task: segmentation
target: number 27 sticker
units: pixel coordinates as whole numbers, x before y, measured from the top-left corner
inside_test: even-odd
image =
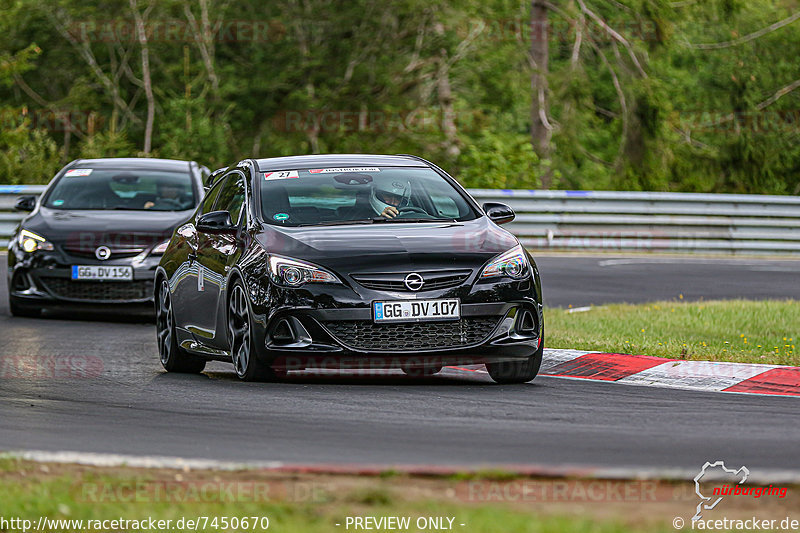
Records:
[[[266,180],[273,180],[293,178],[299,178],[298,171],[295,170],[291,171],[284,171],[264,173],[266,174],[264,176]]]

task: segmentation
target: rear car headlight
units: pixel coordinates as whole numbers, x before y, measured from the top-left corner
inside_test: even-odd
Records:
[[[150,255],[162,255],[165,253],[170,242],[170,240],[167,240],[154,247],[150,253]]]
[[[518,245],[510,250],[498,256],[489,262],[483,270],[481,274],[481,279],[505,276],[515,279],[521,279],[529,276],[529,265],[526,254],[521,245]]]
[[[302,261],[274,255],[271,255],[269,259],[270,270],[273,281],[277,284],[290,287],[298,287],[306,283],[341,283],[339,279],[332,273],[325,269],[316,265]]]
[[[53,244],[48,241],[43,237],[37,234],[27,230],[21,230],[18,239],[18,245],[25,253],[31,253],[37,250],[42,250],[51,251],[54,249]]]

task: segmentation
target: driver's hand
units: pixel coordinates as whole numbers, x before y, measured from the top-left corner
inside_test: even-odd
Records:
[[[399,213],[398,209],[396,207],[392,206],[387,206],[383,211],[380,216],[391,219],[392,218],[396,217]]]
[[[151,201],[147,201],[144,205],[143,207],[144,209],[148,209],[152,208],[155,204]]]

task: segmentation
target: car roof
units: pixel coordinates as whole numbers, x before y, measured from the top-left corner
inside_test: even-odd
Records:
[[[192,163],[188,161],[168,159],[148,158],[99,158],[97,159],[80,159],[71,163],[70,168],[81,167],[94,168],[98,169],[103,168],[125,169],[127,168],[173,170],[174,171],[188,171]]]
[[[302,169],[322,167],[322,168],[334,166],[338,167],[383,166],[406,167],[430,167],[425,161],[409,156],[395,155],[348,154],[326,154],[322,155],[305,155],[257,159],[256,163],[259,171],[272,171]]]

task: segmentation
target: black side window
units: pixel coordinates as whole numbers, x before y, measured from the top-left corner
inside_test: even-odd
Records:
[[[245,183],[244,178],[240,173],[236,172],[229,175],[220,193],[214,210],[227,211],[231,214],[231,219],[235,224],[238,223],[243,204],[245,197]]]
[[[200,214],[205,214],[214,210],[213,208],[215,201],[219,195],[223,185],[225,181],[224,177],[218,181],[208,192],[204,198]]]

